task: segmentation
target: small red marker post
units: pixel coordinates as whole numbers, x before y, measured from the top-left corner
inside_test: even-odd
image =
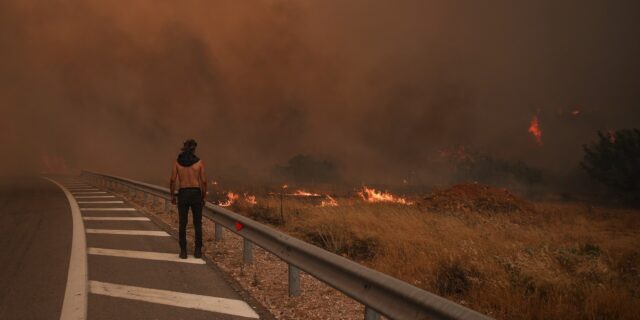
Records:
[[[239,231],[243,229],[244,227],[244,225],[239,222],[236,221],[235,226],[236,230]]]

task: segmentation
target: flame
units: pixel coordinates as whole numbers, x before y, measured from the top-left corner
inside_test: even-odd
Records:
[[[532,134],[536,141],[538,145],[542,146],[542,130],[540,129],[538,117],[536,116],[535,115],[531,121],[528,131],[528,132]]]
[[[327,199],[322,201],[321,203],[321,207],[335,207],[339,206],[338,202],[335,199],[328,195],[326,195],[326,197]]]
[[[227,194],[227,200],[223,202],[219,202],[218,205],[223,207],[227,207],[230,206],[234,203],[239,199],[239,195],[230,191]]]
[[[413,204],[413,202],[409,202],[406,198],[400,197],[395,196],[387,192],[378,191],[374,189],[363,186],[361,191],[358,192],[358,195],[364,200],[368,202],[389,202],[407,205]]]
[[[244,201],[251,205],[255,205],[257,204],[256,197],[257,196],[251,195],[246,194],[248,193],[244,193]]]
[[[314,196],[320,196],[322,195],[315,193],[311,193],[300,189],[298,190],[297,190],[293,193],[288,195],[297,196],[307,197]]]

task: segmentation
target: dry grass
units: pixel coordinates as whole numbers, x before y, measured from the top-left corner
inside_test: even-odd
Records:
[[[275,198],[261,198],[257,207],[234,207],[237,211],[272,224],[284,231],[329,250],[353,259],[363,264],[500,319],[636,319],[640,311],[640,211],[592,207],[580,204],[533,203],[531,211],[488,215],[471,212],[431,212],[421,207],[386,204],[368,204],[356,199],[338,199],[341,207],[319,207],[314,200],[285,198],[285,223],[279,221],[279,200]]]

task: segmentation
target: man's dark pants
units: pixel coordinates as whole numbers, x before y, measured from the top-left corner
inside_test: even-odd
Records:
[[[179,229],[179,242],[181,249],[186,249],[187,244],[186,237],[186,228],[188,220],[188,213],[190,207],[193,214],[193,221],[195,232],[195,247],[202,247],[202,218],[203,200],[200,188],[180,188],[178,194]]]

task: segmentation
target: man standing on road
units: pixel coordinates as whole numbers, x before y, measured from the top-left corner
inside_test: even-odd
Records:
[[[172,204],[176,204],[175,188],[176,180],[179,180],[180,187],[178,191],[177,203],[179,215],[179,232],[180,258],[187,259],[186,227],[188,220],[188,213],[190,207],[193,215],[193,223],[195,231],[195,246],[194,255],[197,259],[201,257],[202,243],[202,210],[206,199],[207,191],[207,186],[204,163],[194,154],[198,143],[193,139],[186,140],[181,152],[173,165],[170,181],[170,190],[172,198]]]

